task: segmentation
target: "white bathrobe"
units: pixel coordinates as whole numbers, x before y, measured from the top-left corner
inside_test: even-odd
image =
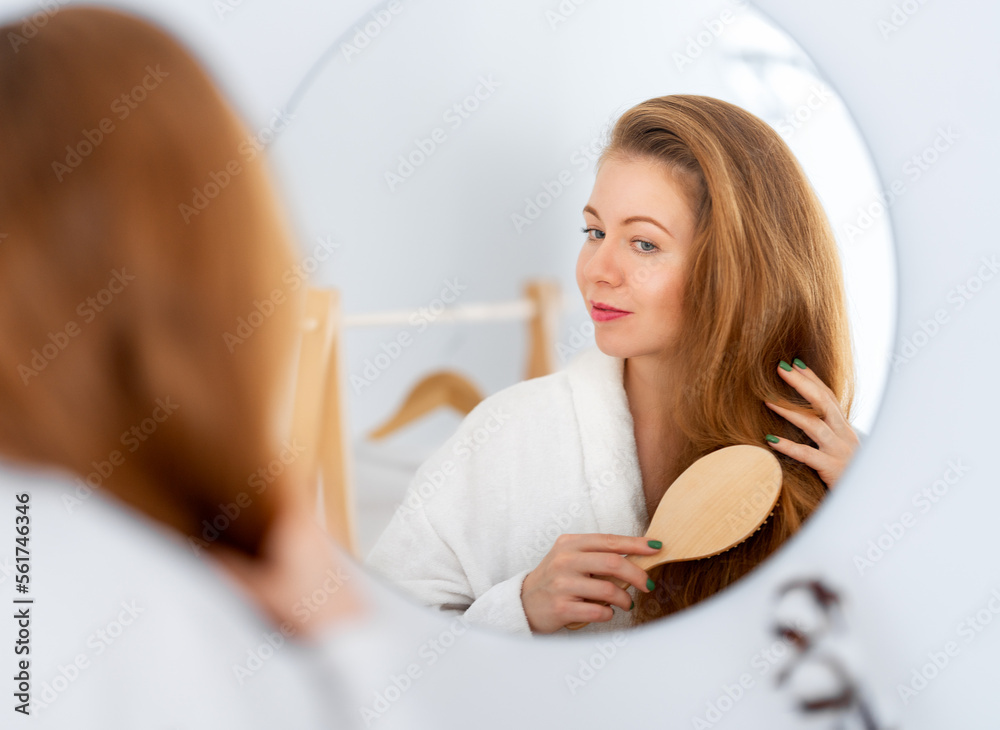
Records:
[[[137,728],[181,728],[197,730],[224,728],[360,728],[356,706],[371,697],[354,691],[349,672],[356,673],[358,650],[343,656],[336,636],[309,644],[282,634],[244,595],[235,582],[207,560],[196,558],[185,538],[99,490],[89,491],[79,480],[63,473],[27,469],[0,462],[0,600],[5,609],[0,631],[4,647],[4,727],[21,727],[16,720],[6,720],[23,701],[13,697],[15,659],[28,661],[31,727],[130,730]],[[29,564],[28,595],[15,592],[15,498],[29,493],[27,512]],[[22,608],[29,612],[30,653],[13,656],[16,625],[12,615]],[[15,598],[33,600],[30,604],[13,604]]]
[[[649,523],[634,437],[634,427],[623,383],[623,359],[611,357],[595,348],[579,353],[562,372],[518,383],[482,401],[465,419],[455,435],[420,467],[399,509],[368,557],[368,564],[428,606],[462,612],[470,622],[514,633],[530,634],[520,597],[524,577],[540,563],[560,533],[610,533],[634,536],[644,535]],[[590,624],[584,631],[611,631],[631,625],[629,614],[616,607],[612,621]],[[866,435],[854,429],[863,443]]]
[[[610,533],[633,536],[643,535],[649,523],[635,444],[633,423],[623,385],[623,359],[611,357],[594,348],[580,353],[560,372],[518,383],[485,399],[468,415],[454,435],[420,467],[399,509],[368,557],[368,564],[428,606],[464,613],[469,622],[509,632],[531,634],[521,601],[522,581],[549,551],[558,535],[565,533]],[[630,625],[630,615],[616,607],[612,621],[592,624],[583,630],[607,632]]]

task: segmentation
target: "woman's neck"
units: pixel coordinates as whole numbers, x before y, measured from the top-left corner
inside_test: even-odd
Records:
[[[648,514],[650,519],[667,488],[678,475],[678,458],[683,441],[673,416],[671,406],[676,380],[672,375],[673,370],[666,361],[639,357],[625,359],[624,384],[633,420],[636,446]]]
[[[663,358],[649,355],[627,358],[624,363],[623,383],[634,422],[656,428],[673,425],[671,406],[677,380],[673,375],[675,370],[670,361]]]

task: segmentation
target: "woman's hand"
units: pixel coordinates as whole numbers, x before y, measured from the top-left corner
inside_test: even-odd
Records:
[[[551,633],[573,622],[604,622],[613,618],[613,608],[596,603],[603,602],[631,611],[632,599],[626,591],[608,580],[592,577],[597,575],[618,578],[644,592],[649,592],[651,583],[647,573],[626,559],[623,554],[652,555],[663,547],[653,540],[653,548],[644,537],[632,537],[609,534],[563,534],[558,537],[551,549],[538,566],[526,576],[522,586],[522,602],[531,630],[535,633]]]
[[[767,406],[799,428],[817,444],[818,449],[768,434],[766,440],[772,448],[813,468],[829,488],[837,482],[853,455],[860,442],[857,436],[847,421],[833,392],[800,359],[794,359],[794,367],[783,361],[779,364],[778,374],[810,403],[819,415],[800,413],[765,401]]]

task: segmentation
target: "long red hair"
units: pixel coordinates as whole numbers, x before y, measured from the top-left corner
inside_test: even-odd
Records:
[[[288,471],[258,494],[248,480],[280,451],[276,420],[291,351],[298,299],[273,297],[293,260],[289,234],[270,185],[262,154],[249,155],[248,130],[194,58],[170,36],[145,21],[102,8],[60,8],[26,44],[0,44],[0,249],[0,453],[14,461],[62,468],[81,476],[114,466],[100,487],[186,534],[201,537],[220,510],[246,492],[251,504],[211,541],[254,555],[290,488]],[[239,318],[258,324],[247,338],[237,334]],[[19,26],[0,28],[4,39]]]
[[[684,326],[674,359],[683,369],[672,412],[685,442],[675,469],[677,475],[700,457],[725,446],[741,444],[762,445],[766,433],[816,446],[803,432],[765,406],[765,400],[802,412],[812,412],[811,405],[775,374],[778,361],[800,358],[831,388],[848,419],[854,390],[854,367],[841,266],[835,240],[821,204],[788,146],[764,121],[736,106],[708,96],[676,95],[647,100],[629,110],[617,121],[603,156],[653,159],[665,165],[685,189],[697,222],[684,299]],[[643,623],[688,607],[719,591],[748,573],[797,531],[826,495],[826,486],[814,470],[775,451],[783,470],[783,485],[777,508],[762,529],[741,545],[712,559],[663,566],[650,572],[658,588],[638,596],[633,614],[635,623]]]

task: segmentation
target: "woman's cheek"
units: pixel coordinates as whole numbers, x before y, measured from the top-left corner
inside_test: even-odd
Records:
[[[576,279],[579,291],[585,296],[585,283],[584,270],[589,258],[586,247],[582,248],[577,260],[576,269]]]

